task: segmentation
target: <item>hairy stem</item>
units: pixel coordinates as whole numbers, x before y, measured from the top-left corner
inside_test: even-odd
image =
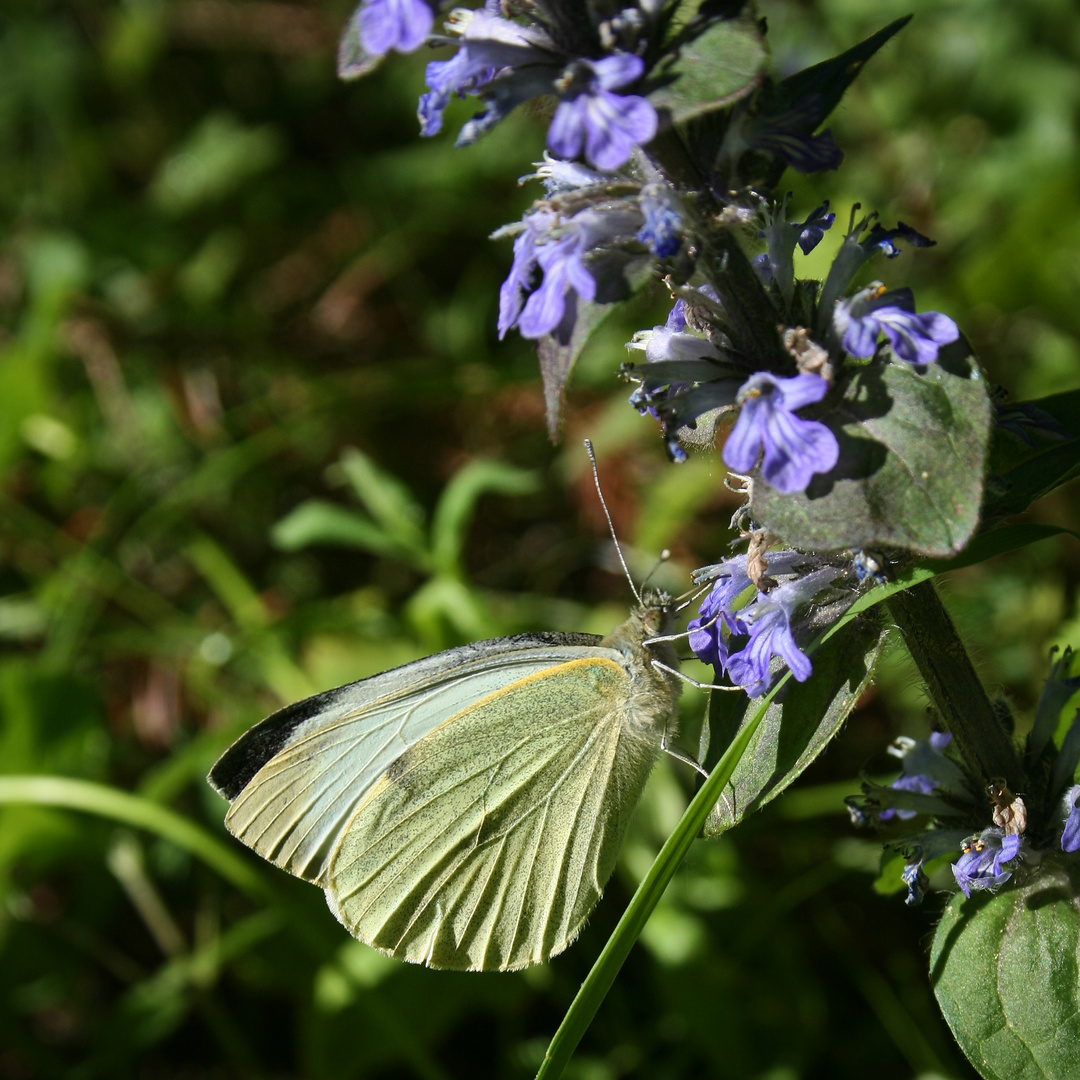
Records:
[[[951,620],[932,583],[928,580],[891,596],[887,602],[890,612],[903,633],[907,647],[923,678],[932,700],[964,759],[984,784],[993,778],[1003,778],[1013,791],[1023,787],[1019,761],[1011,741],[994,712],[991,703]]]

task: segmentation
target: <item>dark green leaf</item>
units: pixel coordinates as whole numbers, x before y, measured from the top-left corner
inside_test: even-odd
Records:
[[[984,522],[995,522],[1024,511],[1036,500],[1080,474],[1080,391],[1070,391],[1034,401],[1007,405],[999,408],[990,454],[987,490],[983,512]]]
[[[1028,881],[993,895],[979,894],[969,899],[958,893],[949,902],[936,932],[931,953],[931,980],[938,1003],[961,1048],[986,1080],[1074,1080],[1080,1072],[1080,864],[1076,859],[1046,858]]]
[[[804,684],[791,680],[778,692],[703,829],[706,836],[718,836],[779,795],[808,767],[838,731],[870,681],[885,633],[875,618],[855,618],[812,653],[814,673]],[[743,694],[713,692],[709,721],[713,744],[706,765],[723,753],[741,725],[747,699]]]
[[[872,363],[856,371],[841,391],[842,401],[822,419],[835,433],[840,444],[840,461],[830,473],[815,476],[805,492],[782,496],[759,479],[754,483],[751,510],[754,520],[793,546],[810,549],[896,547],[931,556],[946,557],[962,550],[978,525],[990,415],[986,386],[964,341],[941,350],[938,362],[920,371],[905,363]]]
[[[704,28],[694,37],[692,24],[685,35],[687,39],[669,61],[658,66],[650,81],[660,84],[647,95],[667,123],[679,124],[728,106],[752,92],[758,85],[768,57],[759,23],[748,12],[736,18],[703,23]]]
[[[835,108],[846,90],[860,73],[863,66],[878,50],[911,20],[912,16],[908,15],[891,23],[861,43],[837,56],[796,73],[785,79],[777,86],[776,97],[777,111],[782,111],[811,94],[820,94],[822,99],[819,123]]]

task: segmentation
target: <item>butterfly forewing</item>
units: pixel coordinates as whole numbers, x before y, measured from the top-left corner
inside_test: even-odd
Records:
[[[629,678],[623,667],[611,658],[579,659],[519,681],[469,706],[404,753],[361,801],[332,855],[326,883],[330,906],[355,936],[393,955],[437,967],[492,970],[522,967],[561,951],[574,939],[610,874],[628,822],[659,748],[660,728],[628,724]]]
[[[225,821],[230,831],[264,858],[298,876],[321,883],[330,851],[364,793],[410,748],[440,724],[482,696],[574,656],[601,640],[593,635],[550,634],[498,639],[451,650],[325,693],[279,711],[245,734],[224,754],[209,775],[210,782],[232,802]]]

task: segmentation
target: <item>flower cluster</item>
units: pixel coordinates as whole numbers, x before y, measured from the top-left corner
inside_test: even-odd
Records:
[[[1080,760],[1080,708],[1076,712],[1059,748],[1051,740],[1068,701],[1080,688],[1080,677],[1070,676],[1074,652],[1067,648],[1053,664],[1036,710],[1036,718],[1022,755],[1024,793],[1014,793],[999,778],[980,789],[971,767],[951,755],[954,748],[948,733],[934,733],[927,740],[899,739],[889,751],[902,761],[902,774],[887,787],[864,781],[862,796],[848,798],[848,807],[856,824],[905,822],[919,826],[917,832],[902,831],[885,845],[905,855],[902,881],[908,888],[906,903],[920,903],[931,880],[926,871],[927,864],[947,858],[954,883],[968,898],[975,891],[994,891],[1009,881],[1025,861],[1035,865],[1050,851],[1068,855],[1080,850],[1080,784],[1073,783]]]
[[[827,565],[794,550],[769,551],[767,564],[763,559],[753,569],[756,582],[751,577],[751,555],[742,554],[694,572],[695,583],[711,586],[699,607],[699,615],[689,622],[689,644],[696,656],[745,690],[751,698],[765,694],[777,669],[774,657],[786,664],[795,679],[803,682],[811,675],[811,662],[797,641],[802,635],[793,617],[846,572],[841,566]]]
[[[637,333],[629,347],[647,345],[645,365],[624,365],[624,375],[640,383],[630,400],[636,408],[659,417],[672,460],[685,461],[684,441],[694,441],[699,418],[713,410],[739,414],[722,451],[726,466],[743,475],[759,467],[760,479],[783,495],[806,491],[815,475],[830,473],[841,459],[837,436],[826,422],[830,392],[846,370],[879,353],[878,338],[884,334],[891,348],[883,357],[925,366],[936,361],[940,347],[959,339],[955,322],[937,311],[917,315],[910,289],[885,290],[878,282],[844,298],[853,276],[875,251],[894,258],[901,238],[922,247],[931,242],[904,224],[888,231],[867,218],[851,223],[818,301],[814,283],[796,281],[793,251],[812,252],[836,219],[825,203],[813,210],[804,222],[787,221],[787,198],[773,211],[766,209],[761,233],[767,248],[751,261],[772,307],[782,347],[766,356],[755,342],[740,335],[723,303],[722,284],[711,282],[699,288],[712,302],[696,300],[698,337],[673,336],[675,309],[664,326]],[[803,409],[821,405],[820,418],[801,415]],[[796,317],[819,331],[793,324]],[[700,361],[688,369],[686,360]]]
[[[354,15],[354,27],[364,53],[378,58],[390,51],[412,52],[425,42],[455,47],[453,57],[428,63],[426,73],[427,92],[420,97],[418,112],[422,134],[429,137],[441,130],[444,112],[452,97],[479,97],[485,108],[463,126],[458,145],[474,142],[523,102],[542,95],[558,99],[547,134],[547,146],[559,157],[575,158],[583,153],[588,163],[603,170],[617,170],[656,135],[659,119],[653,104],[632,90],[647,72],[643,54],[658,31],[658,6],[647,2],[627,7],[612,20],[586,4],[589,22],[570,18],[560,5],[532,7],[527,18],[509,18],[498,0],[490,0],[480,9],[456,8],[449,13],[443,34],[434,33],[435,12],[428,0],[364,0]]]
[[[918,312],[910,289],[856,285],[856,276],[875,254],[894,259],[903,244],[921,248],[933,243],[904,222],[888,229],[855,206],[824,282],[796,277],[796,250],[804,257],[825,240],[837,218],[826,200],[804,216],[791,213],[790,196],[776,198],[777,183],[787,167],[806,173],[836,169],[844,156],[824,122],[858,71],[907,21],[899,20],[842,54],[781,79],[769,74],[764,24],[750,5],[670,0],[546,0],[541,5],[488,0],[478,7],[445,7],[434,0],[362,0],[346,34],[339,62],[344,75],[364,74],[387,52],[410,52],[424,44],[442,50],[428,65],[417,111],[423,136],[438,134],[454,97],[476,101],[478,108],[460,129],[457,145],[472,144],[524,102],[543,98],[545,156],[532,176],[545,190],[520,219],[492,235],[513,240],[512,264],[499,293],[498,332],[537,340],[552,433],[556,432],[563,387],[580,350],[606,308],[649,284],[664,287],[673,304],[664,322],[635,333],[628,347],[645,355],[620,367],[634,408],[658,421],[670,460],[686,461],[688,445],[711,446],[723,423],[722,461],[743,482],[754,515],[753,490],[812,503],[846,481],[862,481],[879,463],[864,456],[868,440],[850,433],[852,386],[866,368],[909,370],[922,380],[959,333],[954,321],[939,312]],[[781,661],[799,681],[812,673],[797,621],[841,574],[850,580],[852,596],[865,577],[882,580],[861,550],[880,536],[845,533],[846,516],[832,514],[837,523],[816,550],[856,549],[854,564],[789,548],[768,555],[771,577],[764,576],[762,555],[736,557],[697,572],[696,581],[710,586],[690,631],[693,650],[753,697],[764,693]],[[899,498],[882,513],[877,491],[863,495],[874,519],[908,516]],[[926,502],[978,506],[978,490]],[[875,452],[896,453],[888,437],[876,441]],[[783,534],[766,518],[753,527]]]

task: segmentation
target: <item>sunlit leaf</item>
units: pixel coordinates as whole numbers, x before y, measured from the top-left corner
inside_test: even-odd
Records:
[[[1009,884],[994,896],[978,892],[969,899],[958,893],[949,901],[935,934],[930,959],[930,977],[939,1005],[961,1048],[986,1080],[1073,1080],[1080,1072],[1080,864],[1069,858],[1045,858],[1025,882]]]
[[[754,483],[751,510],[755,521],[798,548],[820,549],[896,547],[931,556],[946,557],[962,550],[978,524],[991,411],[984,381],[963,341],[941,350],[939,362],[918,370],[909,364],[875,362],[857,370],[843,386],[841,403],[820,418],[834,431],[840,445],[840,461],[830,473],[815,475],[805,492],[781,495],[761,480]]]

